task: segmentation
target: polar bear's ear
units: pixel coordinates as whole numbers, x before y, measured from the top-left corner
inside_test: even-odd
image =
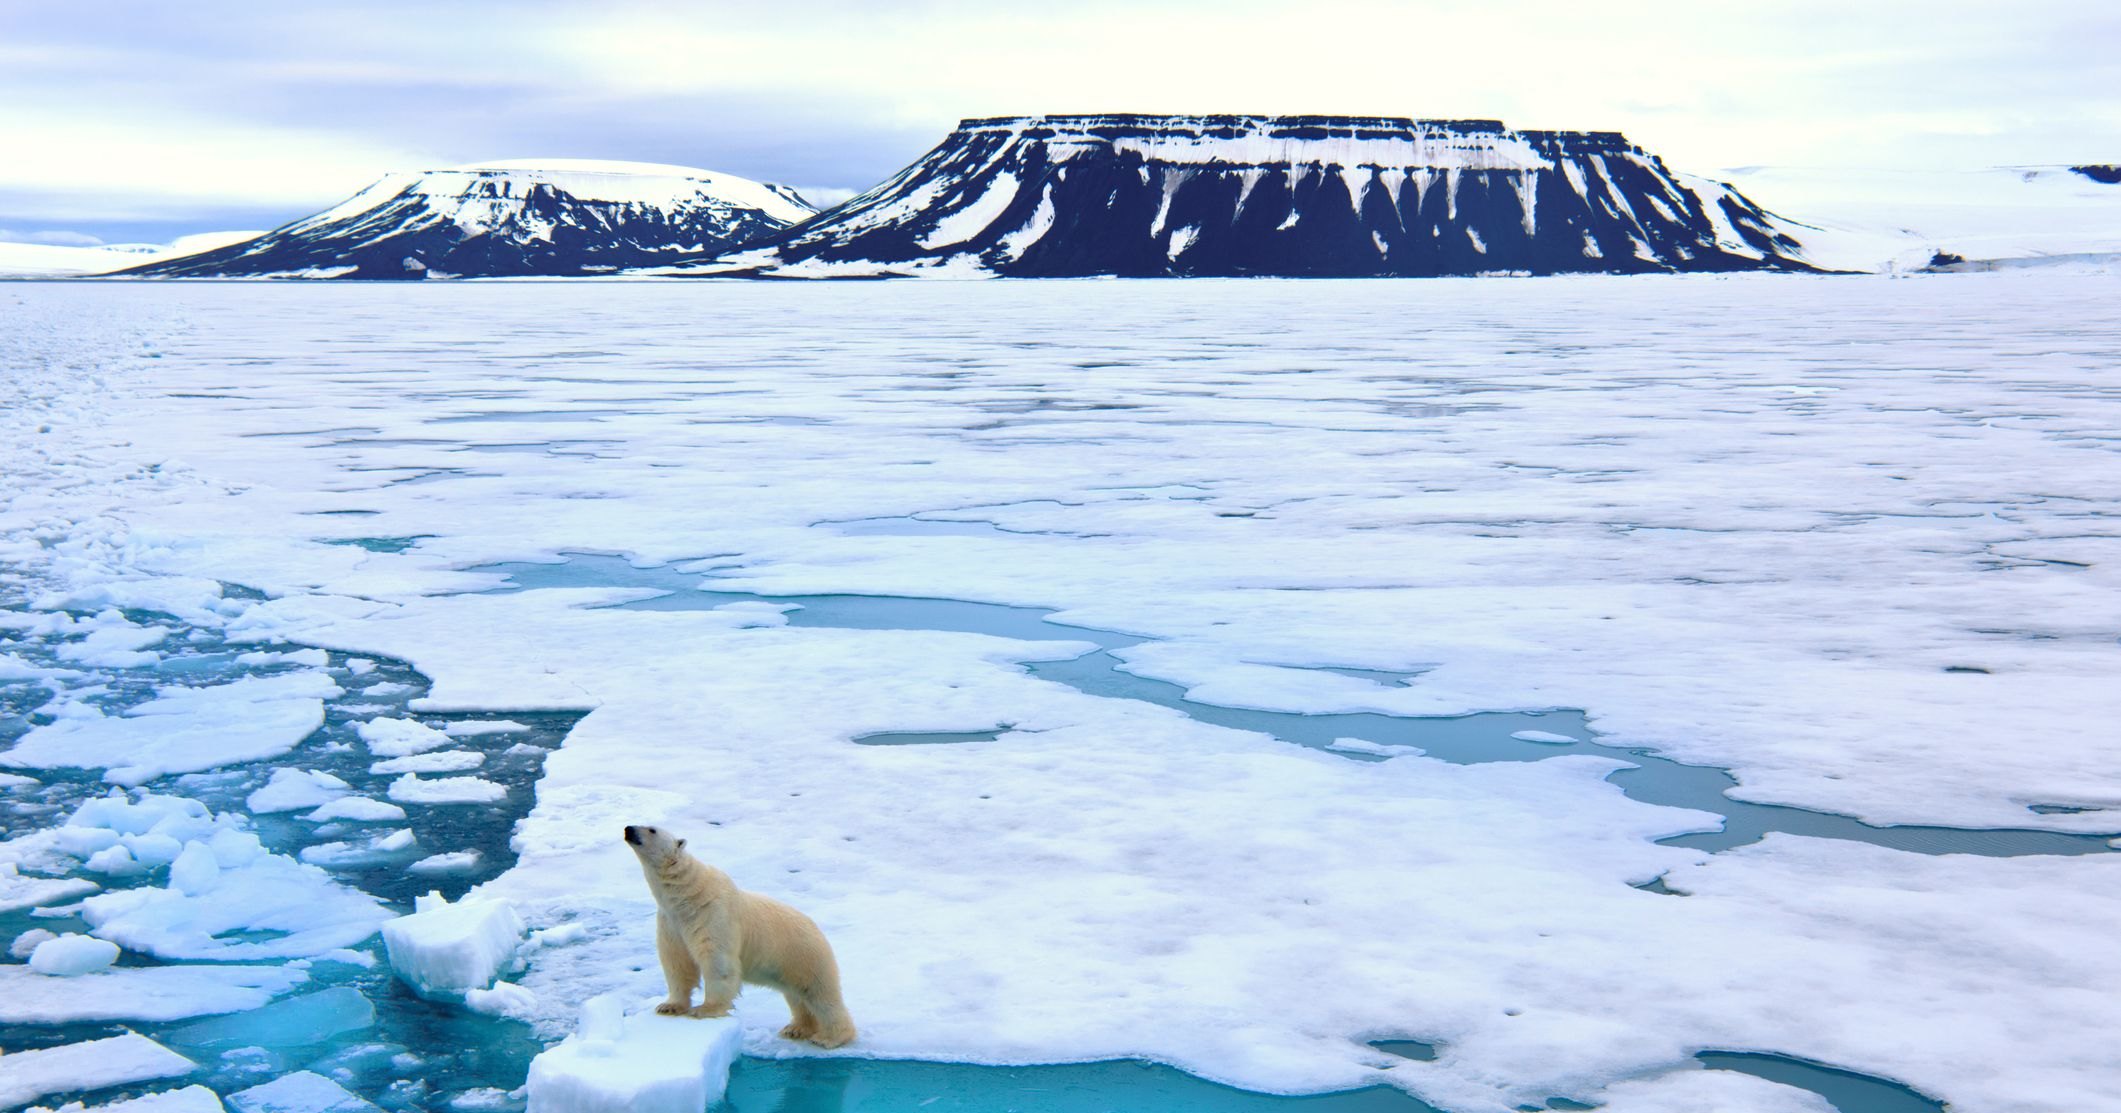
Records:
[[[686,839],[681,838],[676,841],[675,846],[676,849],[683,849],[686,845]]]

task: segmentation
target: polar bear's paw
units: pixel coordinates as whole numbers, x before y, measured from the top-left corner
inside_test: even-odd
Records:
[[[667,1001],[657,1004],[654,1010],[656,1014],[669,1016],[684,1015],[690,1012],[689,1002]]]
[[[802,1041],[811,1040],[816,1034],[816,1028],[811,1024],[800,1021],[793,1021],[779,1031],[780,1038],[795,1041]]]
[[[676,1010],[693,1018],[718,1018],[728,1016],[731,1008],[728,1004],[715,1005],[704,1004],[689,1008]]]

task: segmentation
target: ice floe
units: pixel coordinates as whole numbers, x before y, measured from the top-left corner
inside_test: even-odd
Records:
[[[63,1024],[96,1021],[158,1022],[258,1008],[309,978],[304,971],[285,966],[192,965],[119,968],[62,979],[47,978],[24,966],[0,966],[0,1024]]]
[[[529,1113],[697,1113],[720,1099],[726,1089],[728,1074],[742,1048],[742,1024],[734,1018],[704,1019],[656,1015],[652,1010],[625,1014],[617,998],[601,998],[585,1003],[578,1031],[538,1056],[531,1064],[527,1081]]]
[[[195,771],[277,756],[292,749],[324,722],[323,700],[341,693],[326,673],[301,672],[248,678],[205,687],[165,689],[153,699],[112,716],[92,706],[78,705],[49,725],[32,727],[12,749],[0,754],[0,765],[34,769],[101,768],[111,784],[136,785],[170,773]]]
[[[471,895],[453,904],[437,892],[416,898],[414,913],[384,923],[382,930],[392,970],[421,996],[460,1001],[468,990],[488,989],[515,961],[527,929],[509,901]]]
[[[48,1094],[89,1090],[185,1075],[196,1069],[195,1063],[146,1037],[129,1033],[119,1036],[37,1050],[0,1054],[0,1109],[21,1105]]]

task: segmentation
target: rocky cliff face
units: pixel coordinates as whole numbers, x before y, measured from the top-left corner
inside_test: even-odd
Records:
[[[1513,131],[1496,121],[1420,121],[1401,118],[1117,115],[968,119],[939,146],[886,182],[815,218],[775,233],[693,272],[815,277],[911,274],[1039,276],[1410,276],[1809,269],[1778,220],[1723,184],[1678,176],[1618,133]]]
[[[383,279],[594,274],[662,264],[724,251],[811,216],[814,210],[791,190],[688,167],[550,159],[391,175],[332,209],[232,246],[135,268],[125,274],[168,277],[288,277]]]

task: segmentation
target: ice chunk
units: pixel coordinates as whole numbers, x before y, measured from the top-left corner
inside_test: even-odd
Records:
[[[348,820],[360,822],[386,822],[406,819],[405,810],[395,804],[366,797],[346,796],[332,801],[302,816],[304,820],[315,822],[334,820]]]
[[[511,904],[504,900],[469,896],[453,904],[436,892],[416,899],[416,913],[390,921],[381,927],[389,960],[398,977],[423,997],[458,1000],[469,990],[486,988],[514,962],[526,928]]]
[[[265,1084],[228,1095],[227,1104],[239,1113],[381,1113],[380,1107],[366,1101],[327,1078],[309,1071],[298,1071]]]
[[[414,862],[407,867],[408,872],[419,874],[439,874],[469,871],[476,867],[481,858],[479,850],[435,854]]]
[[[417,774],[408,773],[391,783],[388,793],[391,799],[408,803],[433,804],[479,804],[499,802],[508,795],[505,786],[476,777],[450,777],[423,781]]]
[[[47,940],[57,938],[56,933],[40,928],[32,928],[17,936],[9,948],[10,957],[26,960],[34,951],[38,945]]]
[[[120,953],[118,946],[107,941],[69,932],[44,941],[37,946],[29,958],[28,966],[39,974],[54,977],[73,977],[105,970],[115,963]]]
[[[0,863],[0,912],[8,912],[62,901],[96,891],[100,886],[86,879],[26,877],[19,875],[13,862]]]
[[[152,831],[147,834],[121,837],[121,841],[136,862],[150,869],[173,863],[182,851],[185,844],[177,838],[159,831]]]
[[[243,679],[211,687],[167,690],[155,699],[112,717],[94,708],[30,730],[0,758],[0,765],[25,768],[104,768],[104,780],[121,785],[137,785],[170,773],[193,772],[244,761],[261,760],[288,752],[324,723],[324,700],[342,693],[324,673],[303,672]]]
[[[528,1072],[528,1113],[698,1113],[724,1096],[729,1072],[741,1049],[743,1027],[735,1017],[708,1019],[660,1016],[648,1011],[614,1019],[609,1015],[616,1003],[608,998],[600,1009],[595,998],[585,1007],[583,1029],[534,1058]]]
[[[301,1047],[319,1044],[345,1033],[365,1030],[375,1024],[375,1008],[363,994],[348,986],[338,986],[256,1008],[200,1021],[169,1032],[167,1039],[178,1046],[218,1051],[246,1047]]]
[[[395,758],[375,763],[370,766],[370,773],[378,776],[407,773],[459,772],[479,767],[485,760],[485,755],[479,751],[465,750],[441,750]]]
[[[24,966],[0,965],[0,1024],[60,1024],[115,1021],[161,1022],[258,1008],[308,979],[303,971],[289,967],[245,966],[167,966],[113,969],[64,979],[47,978]]]
[[[77,1103],[71,1103],[55,1111],[44,1110],[40,1107],[32,1107],[27,1113],[225,1113],[224,1107],[215,1092],[203,1086],[194,1085],[180,1089],[151,1094],[107,1104],[85,1108]]]
[[[1522,730],[1510,734],[1511,738],[1523,741],[1552,744],[1569,744],[1580,740],[1569,735],[1537,730]]]
[[[511,720],[473,720],[449,722],[444,727],[444,732],[454,737],[462,737],[488,734],[526,731],[531,728],[523,723]]]
[[[466,992],[464,1003],[472,1011],[492,1015],[526,1018],[533,1016],[536,1006],[536,995],[524,987],[505,981],[496,980],[491,989],[473,989]]]
[[[1381,757],[1420,756],[1426,752],[1421,748],[1409,745],[1379,743],[1360,738],[1347,737],[1336,739],[1324,747],[1329,750],[1367,754]]]
[[[141,1035],[131,1034],[65,1045],[51,1048],[0,1055],[0,1108],[14,1108],[47,1094],[91,1090],[188,1074],[197,1068],[194,1062]]]
[[[345,665],[349,672],[354,675],[365,675],[373,672],[376,667],[376,661],[365,658],[347,658]]]
[[[87,869],[115,877],[134,876],[146,872],[146,868],[134,859],[130,850],[122,845],[113,845],[97,852],[88,858],[85,864]]]
[[[305,847],[300,853],[300,860],[328,868],[370,864],[388,859],[416,846],[417,840],[410,829],[398,829],[359,842],[345,841],[332,841]]]
[[[1609,1113],[1699,1113],[1704,1110],[1745,1110],[1749,1113],[1835,1113],[1836,1107],[1817,1094],[1736,1072],[1716,1070],[1684,1070],[1650,1078],[1625,1080],[1608,1087],[1601,1095],[1600,1109]]]
[[[0,773],[0,789],[35,786],[41,783],[34,778],[17,774]]]
[[[342,779],[326,772],[287,768],[276,769],[268,784],[250,794],[247,800],[248,809],[254,814],[267,814],[315,807],[350,792],[350,786]]]
[[[308,648],[290,652],[254,651],[241,654],[236,658],[238,664],[263,666],[280,664],[299,665],[321,668],[328,665],[328,653],[319,648]]]
[[[209,893],[194,896],[178,889],[145,887],[98,894],[82,902],[82,914],[97,935],[131,949],[169,958],[232,960],[313,955],[366,940],[389,915],[372,897],[335,883],[321,870],[286,857],[260,852],[253,860],[234,868],[223,868]],[[220,936],[246,933],[250,938],[224,940]]]
[[[190,798],[136,791],[131,797],[113,788],[108,795],[84,801],[68,819],[66,827],[108,830],[119,835],[143,835],[159,829],[166,833],[176,830],[203,830],[211,827],[211,812],[201,803]]]
[[[213,850],[207,842],[195,841],[188,842],[170,865],[169,887],[193,897],[212,889],[219,878],[220,866]]]
[[[453,741],[448,735],[411,720],[399,718],[377,718],[357,725],[356,730],[372,753],[386,758],[406,756],[453,745]]]

